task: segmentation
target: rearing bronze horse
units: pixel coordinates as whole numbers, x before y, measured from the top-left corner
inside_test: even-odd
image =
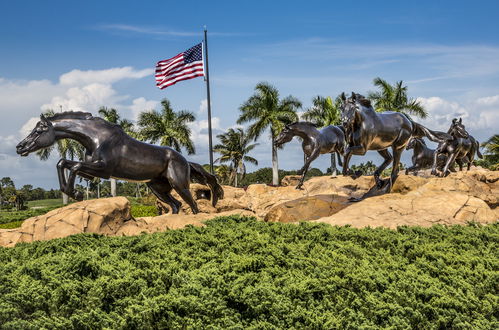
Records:
[[[58,175],[61,191],[73,198],[81,200],[82,196],[75,193],[74,186],[76,175],[91,179],[95,177],[107,179],[112,178],[145,182],[158,199],[168,204],[171,208],[173,213],[178,213],[181,203],[171,196],[173,188],[189,206],[194,213],[198,213],[198,207],[189,190],[190,182],[192,178],[209,185],[212,191],[212,203],[216,204],[217,198],[223,198],[223,190],[217,182],[215,177],[207,172],[198,164],[188,162],[181,154],[169,147],[153,145],[136,140],[129,136],[117,125],[85,112],[63,112],[48,118],[41,115],[40,120],[30,134],[17,145],[17,153],[24,157],[30,153],[50,146],[58,140],[67,138],[75,140],[82,144],[86,150],[85,158],[82,162],[62,159],[57,164]],[[66,180],[65,169],[69,170],[69,175]]]
[[[376,112],[373,108],[370,101],[359,94],[352,93],[351,97],[347,99],[343,92],[341,96],[343,103],[341,107],[342,111],[342,121],[348,145],[345,151],[345,156],[343,170],[344,175],[348,175],[348,164],[352,155],[363,155],[369,150],[376,150],[384,158],[384,162],[378,167],[374,173],[377,188],[380,192],[382,187],[384,192],[389,192],[398,175],[400,159],[402,153],[406,147],[411,137],[421,137],[426,136],[431,140],[437,142],[444,142],[452,138],[448,133],[433,131],[413,121],[403,113],[387,111],[380,113]],[[389,181],[383,182],[380,178],[381,172],[388,166],[391,161],[393,163],[391,176]],[[379,192],[369,191],[363,198],[379,194]],[[393,156],[389,153],[388,148],[391,148]]]

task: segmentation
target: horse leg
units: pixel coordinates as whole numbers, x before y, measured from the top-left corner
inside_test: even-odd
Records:
[[[451,153],[453,154],[449,155],[448,159],[442,171],[442,177],[447,176],[449,171],[449,167],[455,160],[457,156],[457,153]]]
[[[79,162],[75,161],[65,160],[64,167],[69,168],[69,174],[66,185],[64,188],[63,192],[69,196],[77,200],[83,200],[83,194],[75,194],[74,187],[76,176],[82,171],[86,176],[103,177],[104,173],[101,171],[106,168],[106,164],[104,161],[88,162]],[[107,179],[110,176],[105,175]]]
[[[419,164],[416,164],[410,167],[405,170],[405,174],[407,175],[411,172],[414,172],[414,174],[417,174],[417,172],[420,168],[421,167],[417,165]]]
[[[58,178],[60,186],[60,190],[63,192],[65,192],[67,184],[66,177],[64,171],[67,168],[66,159],[60,159],[57,164],[57,170]]]
[[[189,206],[194,214],[200,213],[197,204],[192,195],[189,189],[190,183],[190,169],[189,164],[185,161],[174,158],[170,160],[168,167],[166,171],[166,178],[170,183],[173,188],[180,196]]]
[[[458,164],[459,167],[459,171],[463,171],[463,169],[464,163],[462,158],[459,158],[458,160],[457,158],[455,162]],[[451,168],[453,167],[452,165]]]
[[[348,149],[346,154],[345,152],[344,159],[342,169],[342,175],[344,176],[348,176],[349,172],[349,162],[351,158],[352,154]]]
[[[308,156],[304,165],[302,169],[301,168],[302,174],[299,184],[296,187],[296,189],[301,189],[302,186],[304,181],[305,176],[307,172],[312,161],[316,159],[319,155],[320,154],[320,150],[321,149],[318,148],[314,149],[310,156]]]
[[[166,179],[162,178],[163,179],[156,179],[151,181],[146,184],[151,190],[156,197],[161,201],[169,205],[172,211],[172,214],[178,214],[181,204],[179,201],[174,198],[171,194],[172,187]]]
[[[374,175],[375,180],[377,185],[380,186],[382,185],[382,181],[380,180],[380,176],[383,170],[389,165],[393,158],[391,154],[389,153],[387,149],[382,149],[384,150],[379,150],[378,153],[384,158],[384,162],[375,170]]]
[[[393,163],[391,177],[391,185],[393,185],[398,177],[400,160],[402,154],[404,150],[404,148],[397,149],[394,147],[392,148],[393,158]]]

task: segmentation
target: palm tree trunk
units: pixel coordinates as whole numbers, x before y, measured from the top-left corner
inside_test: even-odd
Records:
[[[86,200],[90,199],[89,198],[89,180],[86,180]]]
[[[274,143],[275,142],[275,138],[273,134],[272,135],[272,161],[272,175],[273,179],[272,180],[272,184],[276,186],[279,185],[278,170],[278,161],[277,148]]]
[[[69,196],[66,194],[62,192],[63,205],[67,205],[69,201]]]
[[[97,183],[97,199],[101,198],[100,197],[100,179]]]
[[[112,178],[110,179],[111,193],[112,197],[116,197],[117,193],[116,195],[116,179]]]
[[[337,175],[337,171],[335,153],[331,153],[330,155],[331,159],[331,172],[333,177],[336,177]]]
[[[63,205],[67,205],[69,202],[69,196],[63,192],[62,193]],[[65,168],[63,171],[63,174],[66,178],[67,181],[67,171]]]

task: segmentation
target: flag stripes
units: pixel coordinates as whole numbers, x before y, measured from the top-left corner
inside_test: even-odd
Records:
[[[156,84],[158,88],[163,89],[180,81],[190,79],[201,76],[204,76],[204,68],[202,52],[202,45],[201,43],[169,59],[157,62],[155,78],[156,78]]]

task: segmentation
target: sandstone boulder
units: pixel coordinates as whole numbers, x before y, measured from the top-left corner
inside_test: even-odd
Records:
[[[371,198],[355,203],[331,216],[322,218],[316,221],[340,226],[349,225],[356,227],[377,227],[381,226],[394,229],[398,226],[406,225],[411,226],[416,225],[426,227],[436,224],[452,225],[457,224],[465,224],[469,222],[476,222],[484,224],[497,222],[497,214],[481,199],[458,192],[442,191],[421,191],[417,190],[406,194],[388,194]]]
[[[286,202],[277,205],[271,208],[269,212],[265,216],[264,221],[271,222],[293,222],[313,220],[329,216],[348,206],[348,200],[346,197],[334,195],[317,195],[313,196],[309,196]]]
[[[289,176],[284,176],[282,180],[281,181],[281,186],[285,187],[289,186],[293,186],[294,187],[298,185],[300,181],[301,177],[301,175],[287,175]]]
[[[129,201],[124,197],[116,197],[78,202],[65,207],[54,210],[42,215],[25,220],[19,228],[0,230],[0,246],[13,246],[18,243],[59,238],[81,233],[97,233],[109,235],[114,233],[127,221],[131,220],[130,208]]]

